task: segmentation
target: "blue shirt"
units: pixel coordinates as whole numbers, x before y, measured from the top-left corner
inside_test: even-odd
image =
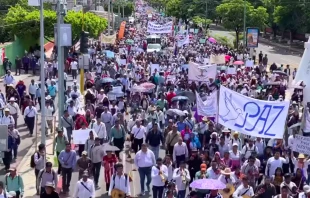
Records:
[[[186,123],[182,122],[178,122],[177,125],[178,132],[179,131],[181,131],[185,129]]]
[[[69,151],[71,152],[67,152],[64,150],[62,151],[61,151],[58,157],[59,162],[61,163],[62,167],[66,168],[70,168],[74,169],[76,165],[76,152],[73,150]]]
[[[55,96],[56,94],[56,87],[52,85],[48,86],[48,92],[50,96]]]

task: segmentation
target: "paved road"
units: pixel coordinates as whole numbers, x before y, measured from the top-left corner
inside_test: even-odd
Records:
[[[258,57],[258,53],[262,50],[263,54],[268,54],[269,64],[272,64],[274,62],[279,66],[284,63],[284,66],[288,64],[293,68],[298,68],[301,57],[302,54],[290,51],[286,49],[281,48],[274,46],[270,46],[266,44],[259,43],[258,49],[256,49],[257,55]],[[234,37],[235,33],[233,32],[222,30],[211,28],[210,33],[211,35],[215,35],[226,36],[232,40],[236,37]]]

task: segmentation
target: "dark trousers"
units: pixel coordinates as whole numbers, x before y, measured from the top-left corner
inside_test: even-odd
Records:
[[[60,174],[61,174],[62,167],[60,162],[58,158],[60,153],[61,152],[56,152],[58,164],[58,169],[57,173]]]
[[[38,99],[38,101],[40,109],[41,109],[41,97],[36,98]]]
[[[10,164],[12,160],[12,152],[10,151],[6,152],[4,152],[4,158],[2,159],[3,161],[4,166],[5,164],[5,170],[8,170],[10,168]]]
[[[78,153],[81,158],[82,154],[82,153],[85,149],[85,145],[83,144],[79,144],[78,147]]]
[[[16,66],[16,75],[20,74],[19,75],[21,74],[21,71],[20,66]]]
[[[139,167],[138,170],[140,178],[140,184],[141,192],[144,192],[145,188],[145,176],[147,179],[147,184],[146,184],[149,191],[151,180],[151,173],[152,167]]]
[[[32,101],[35,101],[35,94],[29,94],[31,98]]]
[[[72,168],[66,168],[62,167],[62,174],[63,180],[63,184],[62,188],[64,192],[68,192],[69,190],[71,180],[72,176]]]
[[[42,194],[45,193],[45,187],[41,187],[40,194],[40,195],[44,195]]]
[[[77,79],[77,70],[74,69],[70,70],[72,71],[72,77],[73,79]]]
[[[108,192],[109,191],[110,183],[106,183],[106,191]]]
[[[164,186],[153,186],[152,188],[153,194],[153,198],[162,198],[163,194]]]
[[[98,185],[98,182],[100,174],[101,166],[101,162],[97,162],[99,163],[92,163],[92,170],[94,177],[94,181],[95,185]]]
[[[26,123],[29,130],[29,132],[32,136],[34,129],[35,121],[35,117],[30,117],[26,116],[25,120],[25,124]]]
[[[169,152],[165,154],[170,154],[172,156],[173,155],[173,151],[174,147],[172,146],[168,146],[168,150],[167,148],[166,152]]]
[[[119,158],[119,155],[122,150],[123,150],[124,144],[124,138],[114,138],[113,142],[114,146],[118,147],[120,150],[119,151],[115,151],[116,156]]]
[[[134,138],[134,139],[133,143],[132,148],[136,154],[139,150],[140,150],[143,142],[143,138],[141,139]]]
[[[67,129],[66,127],[67,133],[67,138],[69,142],[70,143],[71,143],[72,137],[72,127],[68,127]]]
[[[12,150],[13,148],[13,156],[15,160],[17,157],[18,145],[16,143],[14,144]]]
[[[28,74],[29,66],[28,62],[27,64],[26,62],[24,65],[25,74]]]
[[[185,155],[179,155],[181,156],[176,156],[176,162],[177,168],[179,168],[180,162],[185,161]]]
[[[41,170],[35,169],[36,183],[37,184],[38,183],[37,178],[38,180],[38,175],[40,171]],[[38,193],[39,191],[39,186],[36,185],[36,189]]]

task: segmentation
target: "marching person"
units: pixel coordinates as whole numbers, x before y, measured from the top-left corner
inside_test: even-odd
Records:
[[[235,191],[232,196],[234,198],[238,198],[246,195],[250,197],[254,196],[254,192],[252,187],[249,185],[247,176],[245,174],[242,179],[242,183]]]
[[[166,166],[164,165],[163,164],[163,160],[160,158],[159,157],[156,161],[156,166],[154,166],[153,165],[151,174],[153,187],[152,188],[153,194],[153,198],[162,198],[165,184],[166,180],[167,182],[168,174],[168,170]]]
[[[92,170],[94,178],[94,181],[96,189],[99,188],[98,184],[99,180],[101,165],[104,154],[104,152],[103,148],[100,143],[100,139],[101,138],[97,137],[95,139],[95,144],[90,147],[90,151],[89,155],[92,162]]]
[[[16,161],[17,158],[18,146],[20,145],[21,141],[20,134],[18,130],[16,129],[14,129],[14,125],[10,124],[12,125],[8,125],[8,134],[12,139],[12,143],[13,157]]]
[[[172,125],[172,130],[169,132],[168,133],[166,137],[165,144],[166,142],[166,149],[170,155],[173,155],[174,146],[178,143],[179,138],[181,138],[181,136],[180,132],[177,131],[177,127],[174,123],[174,125]]]
[[[87,156],[87,152],[85,151],[82,152],[82,157],[77,160],[77,166],[79,174],[79,180],[81,179],[83,174],[84,174],[85,170],[86,172],[87,170],[90,175],[90,171],[92,168],[92,164],[91,159]]]
[[[19,116],[20,112],[20,110],[19,106],[16,101],[18,101],[13,97],[11,97],[8,102],[10,102],[6,104],[8,105],[6,105],[9,110],[11,116],[14,118],[15,128],[17,128],[17,120]]]
[[[221,174],[218,179],[219,180],[225,184],[227,185],[228,184],[235,184],[236,182],[233,176],[232,175],[231,169],[229,168],[225,168],[225,169],[221,171]]]
[[[65,149],[67,140],[67,138],[63,133],[62,129],[60,128],[58,128],[57,131],[58,133],[55,139],[54,140],[53,148],[55,148],[58,162],[58,174],[61,174],[61,168],[62,170],[61,164],[58,159],[60,152]]]
[[[112,152],[111,147],[108,145],[106,145],[104,149],[105,149],[106,153],[106,154],[103,158],[102,165],[104,168],[104,178],[106,185],[106,190],[108,193],[109,189],[111,176],[114,174],[115,168],[116,163],[117,165],[118,160],[115,154],[113,153]]]
[[[188,183],[191,179],[189,171],[186,168],[186,163],[183,161],[180,162],[180,167],[175,169],[173,173],[173,179],[175,180],[178,191],[178,198],[185,198],[186,192],[186,188],[188,184]]]
[[[1,121],[0,123],[4,125],[14,125],[15,127],[15,121],[12,115],[10,115],[10,110],[9,108],[5,108],[4,110],[4,114],[2,118],[1,117]]]
[[[62,188],[64,194],[67,194],[69,191],[70,184],[73,170],[75,168],[77,160],[76,159],[76,151],[71,149],[71,144],[68,142],[66,142],[66,148],[62,151],[60,153],[58,157],[58,159],[62,167],[62,171],[61,171],[63,179],[63,183]]]
[[[178,168],[181,161],[185,161],[188,157],[189,153],[188,155],[188,148],[186,144],[187,143],[184,143],[182,138],[181,137],[177,140],[179,141],[174,145],[173,152],[173,160],[176,164],[176,165]]]
[[[73,198],[95,198],[95,189],[94,182],[90,179],[87,171],[84,171],[83,176],[82,174],[82,179],[80,179],[77,183],[73,194]]]
[[[62,125],[65,129],[66,127],[67,134],[67,138],[70,144],[72,136],[72,131],[74,128],[74,123],[73,119],[71,115],[69,115],[68,110],[64,110],[64,113],[62,117],[61,118],[61,127]]]
[[[123,171],[123,166],[120,162],[115,165],[115,169],[116,173],[112,175],[109,188],[108,196],[112,196],[111,195],[113,191],[117,191],[120,195],[121,192],[124,196],[129,196],[131,195],[129,181],[129,176],[125,173]]]
[[[23,179],[18,173],[17,175],[17,171],[15,167],[12,167],[8,170],[10,171],[9,173],[5,175],[5,182],[6,190],[7,192],[14,191],[16,194],[16,198],[21,198],[23,196],[24,192],[24,184]]]
[[[53,182],[46,182],[44,189],[45,189],[43,193],[40,196],[40,198],[59,198],[59,196],[57,192],[55,190],[55,186]]]
[[[158,128],[158,123],[154,123],[153,126],[153,127],[147,134],[145,142],[149,145],[150,150],[152,150],[154,154],[156,159],[160,156],[159,155],[160,143],[164,144],[163,136],[161,131]]]
[[[132,148],[136,154],[139,150],[141,150],[142,145],[143,141],[143,137],[144,138],[146,134],[146,130],[144,126],[141,125],[141,121],[138,119],[137,119],[134,126],[132,127],[131,132]]]
[[[31,100],[29,103],[29,106],[26,107],[24,112],[24,116],[25,122],[29,130],[29,135],[32,136],[33,134],[35,123],[35,118],[37,114],[37,110],[36,109],[33,105],[33,103]]]
[[[90,125],[91,127],[91,129],[93,129],[97,135],[100,140],[100,144],[103,144],[108,138],[106,127],[104,123],[102,121],[101,123],[101,118],[96,118],[96,122],[95,122]]]
[[[120,150],[115,152],[116,156],[120,159],[119,153],[123,150],[124,146],[124,143],[126,139],[126,132],[124,126],[120,124],[120,120],[118,119],[115,120],[115,124],[111,129],[111,142],[113,142],[113,145],[119,148],[119,149]]]
[[[45,167],[43,170],[42,168],[38,174],[37,183],[37,189],[40,189],[40,195],[44,194],[45,192],[45,190],[46,184],[51,183],[57,187],[58,179],[56,172],[53,170],[52,166],[54,165],[50,162],[46,162]]]
[[[44,161],[45,161],[46,147],[44,144],[40,144],[38,147],[38,151],[36,153],[35,152],[33,156],[34,158],[34,162],[35,166],[33,167],[35,170],[36,184],[38,183],[38,178],[39,172],[43,169],[44,169],[45,164]],[[37,184],[36,188],[37,186],[36,191],[37,189],[37,195],[39,195],[39,190],[41,190],[37,187],[39,187]]]
[[[152,168],[156,163],[155,156],[153,152],[149,149],[148,148],[146,144],[142,144],[142,147],[140,151],[139,150],[135,156],[134,161],[134,162],[137,168],[138,166],[139,177],[140,175],[140,180],[141,196],[144,196],[145,192],[145,177],[147,178],[147,182],[146,184],[148,192],[150,192],[151,176],[151,172]]]

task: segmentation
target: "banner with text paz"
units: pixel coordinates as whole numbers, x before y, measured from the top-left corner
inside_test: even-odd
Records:
[[[118,39],[122,39],[124,36],[125,31],[126,21],[123,21],[120,26],[119,32],[118,35]]]
[[[246,33],[246,46],[249,48],[256,48],[258,47],[259,33],[259,28],[247,28]]]
[[[219,108],[219,113],[218,118],[219,123],[228,128],[237,131],[241,133],[255,137],[270,138],[274,138],[283,139],[283,135],[285,130],[285,125],[289,107],[289,101],[265,101],[252,98],[243,95],[229,89],[221,85],[220,89]]]
[[[107,44],[114,44],[115,43],[116,35],[116,34],[111,35],[109,36],[102,34],[102,37],[101,42]]]

